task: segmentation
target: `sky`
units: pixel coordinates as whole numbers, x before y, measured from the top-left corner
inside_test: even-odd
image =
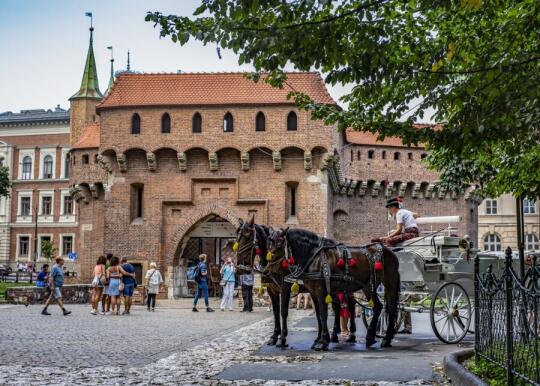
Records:
[[[110,70],[110,52],[106,46],[114,46],[115,70],[125,69],[128,49],[131,53],[131,70],[145,72],[198,72],[241,71],[250,70],[249,66],[238,66],[236,55],[232,51],[222,50],[222,59],[218,59],[215,46],[203,46],[201,42],[190,41],[185,47],[174,43],[168,38],[159,39],[159,30],[154,28],[152,23],[143,21],[148,10],[188,16],[192,14],[200,0],[18,0],[0,0],[0,112],[40,108],[69,107],[68,98],[79,90],[89,39],[89,19],[84,12],[93,12],[94,38],[94,49],[98,71],[100,88],[103,93],[107,87]],[[328,87],[335,100],[345,93],[344,87]]]

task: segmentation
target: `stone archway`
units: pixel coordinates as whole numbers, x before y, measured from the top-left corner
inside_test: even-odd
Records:
[[[181,259],[188,246],[188,243],[192,237],[204,239],[211,244],[216,243],[213,251],[219,254],[217,255],[213,254],[209,257],[215,265],[215,258],[220,254],[224,239],[234,237],[234,231],[239,224],[239,220],[241,214],[234,210],[218,204],[209,204],[197,208],[194,212],[189,214],[184,222],[176,227],[170,240],[167,256],[167,260],[168,272],[172,273],[169,284],[169,297],[177,298],[188,295],[188,288],[186,277],[187,260]],[[191,253],[192,257],[201,252],[208,253],[205,251],[202,250]],[[217,228],[211,225],[218,225]]]

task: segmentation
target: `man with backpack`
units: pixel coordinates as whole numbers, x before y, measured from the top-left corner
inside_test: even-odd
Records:
[[[214,312],[214,310],[209,307],[207,274],[208,275],[206,264],[207,255],[202,253],[199,257],[199,262],[196,268],[195,279],[196,284],[197,282],[197,287],[192,310],[194,312],[198,312],[197,308],[196,308],[198,300],[200,296],[204,296],[205,303],[207,312]]]

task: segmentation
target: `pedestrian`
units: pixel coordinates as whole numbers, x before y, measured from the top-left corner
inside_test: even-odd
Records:
[[[150,262],[150,268],[146,274],[147,298],[147,307],[148,311],[155,311],[156,296],[159,292],[160,285],[163,281],[161,274],[157,268],[156,262]]]
[[[235,277],[236,269],[233,263],[231,258],[229,257],[226,262],[222,267],[220,271],[221,277],[220,285],[222,286],[223,290],[221,305],[220,304],[221,311],[224,311],[226,307],[231,311],[233,311],[233,301],[235,285]]]
[[[313,302],[309,293],[307,292],[303,292],[305,293],[298,293],[297,298],[297,300],[296,309],[300,309],[302,300],[303,300],[304,304],[303,305],[303,309],[306,310],[310,301],[311,301],[311,306],[313,309]]]
[[[124,310],[123,315],[129,315],[132,303],[132,298],[136,284],[135,276],[135,268],[132,264],[128,263],[127,257],[122,257],[121,262],[121,267],[126,273],[134,275],[133,276],[127,275],[123,275],[122,279],[124,284],[123,294],[124,300]]]
[[[104,283],[106,282],[106,258],[102,254],[98,259],[94,268],[93,273],[92,288],[93,286],[92,301],[92,307],[91,314],[97,315],[98,311],[98,305],[101,298],[104,287]]]
[[[46,302],[44,308],[41,313],[44,315],[52,315],[46,310],[53,300],[55,300],[62,310],[64,315],[68,315],[71,314],[71,311],[66,310],[62,301],[62,296],[61,289],[63,285],[64,281],[64,273],[62,268],[64,261],[62,257],[56,258],[56,263],[53,267],[51,273],[48,278],[49,286],[51,293]]]
[[[40,288],[44,288],[48,287],[49,266],[48,264],[44,264],[36,279],[36,287]]]
[[[242,312],[253,312],[253,295],[254,275],[252,270],[240,275],[240,282],[242,291],[243,303],[243,307]]]
[[[105,314],[109,312],[110,308],[110,307],[109,284],[108,279],[106,276],[106,281],[104,286],[102,299],[101,306],[102,310],[102,314]],[[106,270],[111,266],[110,262],[114,254],[110,253],[106,253],[106,261],[105,268]]]
[[[122,279],[123,274],[124,275],[133,277],[135,275],[124,271],[120,265],[120,260],[117,256],[113,256],[110,261],[111,266],[106,271],[109,284],[109,291],[111,311],[111,315],[119,315],[120,306],[121,304],[120,294],[123,292],[124,286]]]
[[[197,284],[196,294],[194,299],[192,312],[198,312],[197,308],[196,308],[198,300],[200,296],[204,296],[205,303],[207,312],[214,312],[214,310],[209,307],[208,292],[208,285],[207,278],[208,272],[206,267],[206,263],[207,255],[202,253],[199,257],[199,262],[197,266],[197,273],[195,277],[195,280]]]

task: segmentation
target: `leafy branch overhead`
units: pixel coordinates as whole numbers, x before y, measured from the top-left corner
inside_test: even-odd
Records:
[[[540,121],[540,3],[536,0],[408,0],[314,0],[294,1],[272,0],[204,0],[191,17],[149,12],[145,18],[159,26],[161,35],[183,45],[191,38],[235,51],[240,64],[250,63],[257,72],[268,72],[267,82],[277,87],[286,82],[285,67],[291,65],[302,71],[317,70],[323,73],[328,84],[353,85],[352,90],[341,99],[348,109],[314,103],[307,95],[292,92],[298,106],[311,111],[313,117],[343,129],[348,128],[376,133],[381,137],[400,136],[406,144],[424,144],[433,150],[431,165],[442,173],[443,182],[454,190],[472,182],[480,183],[486,194],[498,194],[509,190],[535,197],[540,195],[540,169],[523,169],[534,166],[540,152],[540,139],[537,126]],[[435,127],[414,127],[413,123],[428,120],[432,114],[432,120],[443,123]]]

